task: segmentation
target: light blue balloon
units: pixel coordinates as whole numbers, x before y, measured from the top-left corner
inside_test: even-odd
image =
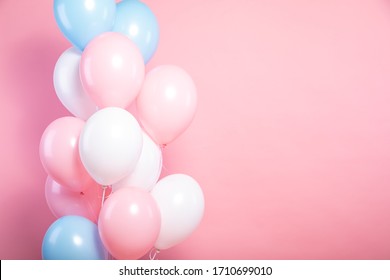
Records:
[[[137,46],[142,54],[145,64],[151,59],[157,48],[159,40],[159,28],[156,16],[153,13],[147,5],[137,0],[126,0],[117,4],[116,17],[113,29],[113,31],[121,33],[129,37]]]
[[[67,39],[75,46],[81,50],[83,50],[90,41],[99,34],[106,32],[111,31],[115,20],[116,5],[115,0],[54,0],[54,13],[56,21],[60,29]]]
[[[106,260],[107,252],[102,243],[99,235],[97,225],[86,218],[79,216],[63,216],[52,224],[47,231],[44,237],[42,247],[42,256],[44,260]]]

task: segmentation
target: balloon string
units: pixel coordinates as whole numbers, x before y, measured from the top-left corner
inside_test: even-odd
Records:
[[[149,259],[152,260],[157,260],[156,258],[157,256],[160,252],[160,250],[155,248],[154,248],[150,250],[149,255]]]
[[[168,170],[166,166],[163,164],[162,165],[162,170],[167,171]]]
[[[168,171],[167,167],[165,166],[163,160],[161,163],[162,170],[167,171]],[[162,152],[164,152],[165,147],[166,149],[167,144],[161,144],[160,147]]]
[[[102,199],[101,203],[101,207],[103,207],[103,205],[105,197],[106,188],[108,188],[106,186],[102,186],[103,190]]]
[[[103,207],[104,202],[106,198],[106,189],[110,186],[102,186],[103,190],[102,196],[101,207]]]
[[[103,191],[102,195],[101,206],[102,208],[106,198],[106,192],[107,188],[111,187],[109,186],[102,186]],[[107,260],[114,260],[114,259],[110,253],[110,252],[107,251]]]

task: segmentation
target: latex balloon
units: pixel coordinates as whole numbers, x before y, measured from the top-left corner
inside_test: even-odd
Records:
[[[102,185],[111,185],[119,181],[131,173],[135,168],[141,154],[143,141],[141,129],[137,121],[130,113],[123,109],[114,107],[110,107],[98,111],[88,119],[81,133],[80,139],[79,150],[82,162],[89,173],[95,181]]]
[[[79,150],[79,137],[85,123],[83,120],[73,117],[62,117],[52,122],[46,129],[41,137],[40,146],[40,158],[44,168],[49,175],[57,182],[63,186],[71,189],[72,191],[81,192],[96,184],[86,170],[80,159]]]
[[[56,182],[48,175],[45,186],[45,193],[46,201],[51,211],[56,218],[69,215],[75,215],[84,217],[96,223],[99,215],[102,201],[102,188],[98,185],[92,186],[84,192],[76,192],[69,190],[69,188],[62,186]]]
[[[81,56],[81,52],[75,48],[70,48],[63,53],[58,60],[55,66],[53,78],[54,86],[57,96],[64,106],[74,115],[84,120],[88,119],[93,113],[97,111],[97,107],[82,87],[79,72],[79,67]]]
[[[128,107],[138,94],[144,78],[145,67],[142,56],[136,45],[127,36],[114,32],[109,32],[101,35],[92,40],[85,49],[82,55],[80,63],[80,74],[82,85],[95,103],[99,108],[110,107],[110,106],[124,108]]]
[[[116,5],[114,0],[54,0],[54,13],[56,21],[60,29],[67,39],[74,45],[82,51],[92,39],[101,33],[111,31],[115,18]]]
[[[191,78],[185,71],[178,67],[169,65],[157,67],[147,74],[142,88],[137,100],[138,116],[145,130],[152,138],[155,142],[161,145],[169,143],[178,137],[190,124],[195,114],[197,103],[197,96],[195,86]]]
[[[126,177],[117,183],[113,184],[112,187],[113,191],[117,190],[124,187],[133,187],[143,189],[147,191],[151,190],[157,182],[160,176],[162,167],[162,154],[161,149],[147,134],[143,132],[143,143],[141,155],[134,170]]]
[[[137,0],[128,0],[126,1],[122,1],[117,4],[116,15],[113,31],[122,33],[130,38],[138,47],[142,54],[145,64],[149,61],[157,49],[159,38],[159,28],[156,16],[155,16],[150,8],[145,4]]]
[[[64,216],[53,223],[47,231],[44,237],[42,247],[42,256],[44,260],[103,260],[107,258],[107,253],[100,239],[98,231],[97,225],[84,217],[76,216]]]
[[[174,174],[166,177],[159,181],[153,189],[151,193],[156,201],[161,213],[161,229],[157,240],[155,244],[155,248],[160,249],[167,249],[185,240],[198,226],[202,219],[204,211],[204,200],[203,193],[198,183],[190,176],[182,174]]]
[[[147,253],[153,246],[156,240],[160,230],[160,214],[156,203],[150,193],[139,189],[131,188],[122,188],[110,195],[104,204],[99,217],[98,225],[100,235],[104,245],[114,258],[119,259],[138,259]]]

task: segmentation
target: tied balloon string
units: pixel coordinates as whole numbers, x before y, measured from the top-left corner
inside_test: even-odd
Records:
[[[106,198],[106,192],[107,188],[111,187],[109,186],[102,186],[103,191],[102,196],[101,207],[103,207],[104,202]]]
[[[150,250],[149,255],[149,259],[152,260],[157,260],[156,258],[157,256],[160,252],[160,250],[155,248],[154,248]]]
[[[168,170],[168,169],[163,163],[162,166],[162,171],[163,169],[166,173]]]
[[[113,256],[108,252],[107,253],[107,260],[114,260]]]
[[[165,171],[166,173],[168,170],[166,166],[165,167],[163,160],[161,163],[161,169]],[[161,144],[160,147],[162,152],[164,152],[165,147],[166,149],[167,144]]]
[[[110,186],[102,186],[103,191],[102,194],[101,207],[103,207],[104,202],[107,197],[106,196],[106,192],[107,188],[110,188]],[[107,251],[107,260],[114,260],[113,256],[110,254],[111,253]]]

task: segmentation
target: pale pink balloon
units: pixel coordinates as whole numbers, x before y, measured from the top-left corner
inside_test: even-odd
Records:
[[[40,158],[44,168],[49,175],[57,182],[63,186],[68,188],[73,191],[79,192],[83,191],[96,184],[87,172],[82,163],[79,154],[79,150],[78,146],[80,134],[85,122],[83,120],[73,117],[62,117],[52,122],[46,129],[41,137],[40,146]]]
[[[196,88],[192,79],[184,70],[176,66],[168,65],[164,65],[156,68],[147,74],[142,88],[137,100],[138,116],[145,130],[154,140],[157,144],[168,144],[182,134],[192,121],[195,114],[197,103],[197,97]]]
[[[102,187],[97,184],[89,188],[84,192],[76,192],[72,191],[68,188],[61,185],[48,176],[46,181],[45,190],[45,195],[47,203],[53,215],[57,218],[68,215],[75,215],[82,216],[96,223],[100,212],[103,192]]]
[[[83,87],[98,107],[102,108],[111,106],[125,108],[136,98],[142,85],[145,73],[145,67],[142,55],[135,44],[128,38],[121,34],[113,32],[108,32],[98,36],[89,43],[83,52],[80,63],[80,76]]]
[[[138,259],[147,253],[153,246],[156,241],[159,234],[161,222],[160,212],[156,203],[150,193],[143,190],[132,188],[123,188],[111,194],[102,207],[98,221],[99,233],[105,247],[115,259]]]

